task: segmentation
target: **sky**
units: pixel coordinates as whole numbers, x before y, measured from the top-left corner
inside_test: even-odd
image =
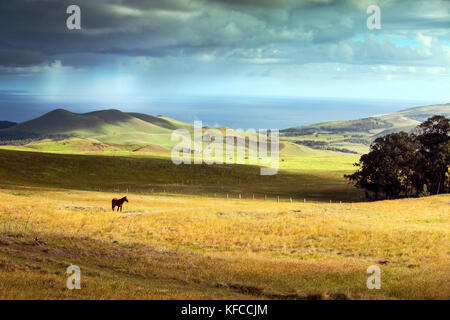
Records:
[[[0,2],[0,119],[22,121],[60,106],[75,112],[109,108],[169,115],[185,121],[205,118],[209,124],[250,125],[252,121],[241,121],[243,116],[263,119],[255,124],[270,125],[266,118],[277,119],[283,125],[361,116],[396,110],[417,105],[450,102],[450,1],[350,0],[131,0],[16,0]],[[81,8],[81,30],[68,30],[66,9],[73,3]],[[380,6],[382,28],[369,30],[366,21],[370,15],[365,11],[370,4]]]

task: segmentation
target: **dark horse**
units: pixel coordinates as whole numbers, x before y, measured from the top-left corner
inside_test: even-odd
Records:
[[[122,211],[122,206],[124,202],[128,202],[128,200],[126,196],[120,199],[118,199],[116,198],[112,199],[112,208],[113,212],[116,206],[118,207],[117,210],[118,212],[120,208],[121,213]]]

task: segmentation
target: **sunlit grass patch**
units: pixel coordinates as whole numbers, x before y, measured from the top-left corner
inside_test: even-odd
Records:
[[[4,280],[0,288],[0,297],[9,298],[176,298],[331,298],[449,298],[449,290],[440,285],[449,280],[449,196],[445,195],[421,199],[411,199],[365,203],[344,204],[271,202],[260,200],[247,200],[208,198],[197,196],[176,196],[129,194],[122,214],[110,210],[111,193],[31,188],[19,190],[3,189],[0,194],[5,205],[0,208],[0,266]],[[65,270],[70,263],[78,264],[84,272],[85,281],[81,293],[70,293],[64,288]],[[365,285],[368,276],[365,272],[369,265],[379,265],[382,270],[382,289],[370,291]],[[46,245],[35,246],[34,241],[36,237]]]

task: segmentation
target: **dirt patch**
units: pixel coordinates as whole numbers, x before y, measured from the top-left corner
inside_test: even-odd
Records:
[[[161,146],[149,144],[150,145],[143,146],[132,151],[135,152],[144,152],[161,151],[166,151],[170,150]]]
[[[99,143],[84,143],[79,146],[80,151],[102,151],[106,148],[105,147],[103,144]]]
[[[64,206],[63,209],[66,210],[74,211],[91,212],[103,212],[110,211],[103,207],[84,206]]]

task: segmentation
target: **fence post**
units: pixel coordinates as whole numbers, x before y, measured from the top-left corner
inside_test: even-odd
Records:
[[[304,198],[304,203],[306,203],[306,198]]]
[[[241,199],[241,194],[239,192],[239,199]]]
[[[292,203],[292,197],[290,197],[290,203]]]
[[[229,198],[229,194],[227,192],[226,198],[228,199]]]
[[[255,195],[253,193],[252,198],[254,201],[255,199]]]

